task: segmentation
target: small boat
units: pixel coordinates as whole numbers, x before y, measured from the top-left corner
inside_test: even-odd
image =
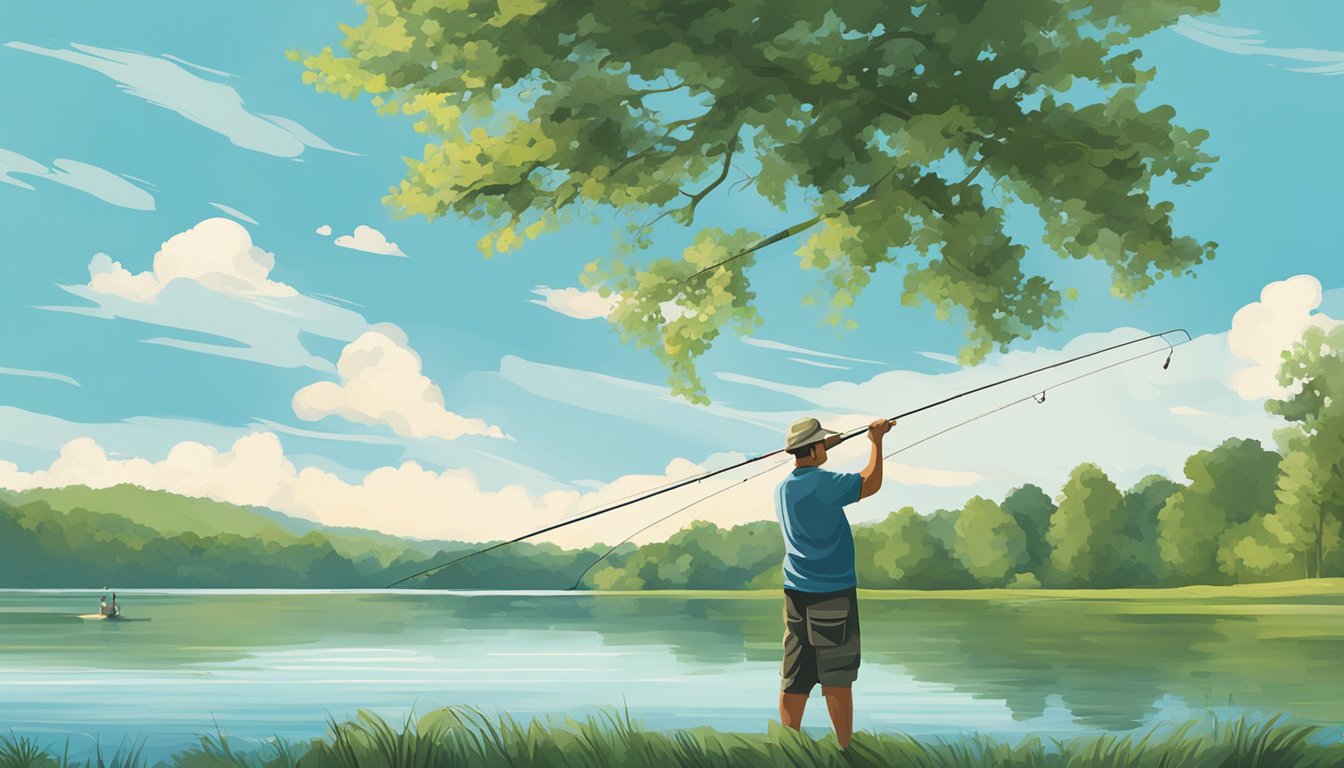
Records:
[[[104,587],[102,600],[99,613],[78,615],[80,619],[93,621],[114,620],[124,620],[121,613],[121,609],[116,599],[116,592],[112,593],[112,599],[111,603],[107,603],[107,587]]]

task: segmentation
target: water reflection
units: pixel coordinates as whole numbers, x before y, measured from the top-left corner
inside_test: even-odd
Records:
[[[685,596],[358,594],[246,595],[126,594],[126,615],[152,618],[152,622],[123,625],[79,622],[88,596],[2,593],[0,608],[0,710],[19,711],[25,695],[64,669],[141,669],[235,682],[245,669],[250,683],[313,685],[313,675],[356,677],[352,701],[375,689],[385,702],[404,694],[417,669],[432,663],[462,678],[461,693],[518,712],[564,704],[569,699],[539,700],[538,686],[569,686],[600,675],[607,688],[636,696],[646,686],[668,687],[693,675],[721,676],[655,699],[693,724],[708,722],[705,688],[748,680],[768,692],[779,656],[780,604],[776,597]],[[865,672],[858,685],[877,701],[901,703],[889,717],[876,718],[893,729],[912,725],[895,712],[915,711],[932,688],[1006,706],[1014,721],[1062,722],[1065,729],[1128,729],[1152,720],[1158,710],[1175,702],[1194,708],[1232,705],[1327,724],[1344,720],[1336,683],[1344,673],[1344,603],[1334,598],[1265,602],[1231,600],[1168,602],[1038,599],[1002,600],[862,598]],[[489,656],[531,657],[533,680],[502,674],[485,681],[462,673]],[[975,729],[977,707],[946,712],[947,721]],[[772,702],[753,691],[762,708],[751,713],[753,723]],[[563,639],[568,652],[545,658]],[[595,640],[577,652],[582,636]]]

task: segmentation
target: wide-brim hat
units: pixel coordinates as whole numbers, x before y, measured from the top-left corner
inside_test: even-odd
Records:
[[[808,417],[797,421],[790,426],[787,437],[786,450],[790,451],[804,447],[813,443],[821,441],[830,436],[840,434],[834,431],[823,428],[817,419]]]

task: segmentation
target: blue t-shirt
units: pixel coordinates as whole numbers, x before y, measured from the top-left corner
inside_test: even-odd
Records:
[[[776,508],[785,544],[784,584],[786,588],[804,592],[828,592],[844,590],[857,586],[853,537],[843,506],[859,501],[862,484],[861,474],[838,474],[815,467],[804,467],[795,469],[778,487],[776,493]]]

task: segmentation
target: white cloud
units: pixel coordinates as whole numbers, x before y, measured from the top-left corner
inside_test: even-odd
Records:
[[[531,292],[541,299],[529,299],[528,301],[563,315],[579,320],[606,319],[620,302],[620,295],[614,294],[604,298],[597,290],[583,290],[572,287],[561,289],[555,289],[541,284]],[[694,316],[694,310],[689,310],[672,299],[659,304],[664,323],[671,323],[687,316]]]
[[[767,349],[805,355],[815,357],[861,363],[884,365],[881,361],[852,357],[820,351],[792,345],[776,341],[761,339],[749,336],[743,336],[740,341],[751,346]]]
[[[270,280],[269,275],[275,264],[274,255],[254,245],[246,229],[230,219],[210,218],[169,239],[154,256],[152,270],[133,275],[105,254],[97,254],[90,264],[90,288],[95,292],[115,295],[134,301],[144,302],[154,298],[173,280],[191,280],[216,293],[262,297],[292,297],[298,294],[291,286]]]
[[[1277,383],[1276,376],[1282,361],[1282,353],[1300,340],[1307,327],[1332,328],[1340,322],[1315,311],[1321,304],[1322,290],[1319,280],[1309,275],[1300,275],[1268,284],[1261,292],[1260,301],[1243,306],[1234,316],[1226,341],[1232,354],[1243,361],[1250,361],[1252,365],[1235,370],[1230,377],[1230,386],[1240,397],[1250,400],[1284,395],[1288,392]]]
[[[298,293],[291,285],[269,279],[275,263],[274,255],[254,245],[245,227],[230,219],[213,218],[171,238],[156,252],[151,269],[136,274],[105,254],[96,254],[90,262],[90,283],[61,288],[96,305],[43,307],[47,309],[104,318],[123,318],[236,342],[219,343],[191,338],[151,338],[146,342],[282,367],[308,367],[324,371],[334,370],[330,362],[309,352],[301,340],[304,333],[344,341],[352,340],[370,326],[358,313]]]
[[[210,205],[237,219],[257,226],[260,223],[248,215],[234,208],[224,204],[211,201]]]
[[[319,382],[300,389],[292,399],[293,410],[300,419],[317,421],[334,414],[355,423],[388,426],[399,435],[418,438],[435,437],[452,440],[468,434],[499,438],[506,437],[499,428],[480,419],[463,417],[446,409],[442,392],[422,371],[421,359],[409,345],[403,332],[394,325],[379,325],[359,337],[344,348],[337,365],[340,382]]]
[[[536,304],[572,318],[583,320],[607,318],[619,302],[619,296],[614,294],[604,298],[596,290],[583,290],[572,287],[557,289],[542,285],[536,287],[531,293],[542,297],[538,299],[529,299],[530,303]]]
[[[5,375],[19,377],[35,378],[58,381],[64,383],[77,387],[81,386],[78,381],[68,376],[63,374],[45,371],[0,367],[0,375]]]
[[[0,461],[0,487],[18,491],[78,484],[100,489],[123,483],[237,504],[263,506],[328,525],[360,527],[403,536],[481,541],[510,537],[581,514],[585,511],[702,471],[704,466],[679,458],[669,463],[662,474],[622,476],[587,493],[566,489],[536,495],[517,485],[484,491],[472,471],[456,468],[437,473],[413,462],[377,468],[352,483],[315,466],[297,468],[274,433],[258,432],[241,437],[225,452],[191,440],[174,445],[163,460],[112,458],[97,441],[83,436],[68,442],[47,468],[26,473],[11,462]],[[744,491],[727,482],[697,486],[691,495],[671,493],[624,513],[617,533],[610,525],[581,523],[549,535],[545,540],[572,546],[591,544],[594,540],[614,541],[689,502],[708,489],[731,488],[721,497],[740,503]],[[645,541],[666,535],[667,531],[654,528],[636,540]],[[725,455],[710,459],[721,464],[740,457]],[[768,496],[755,487],[745,490],[768,501]],[[674,518],[667,525],[680,528],[686,519]],[[778,478],[764,477],[759,480],[772,483]]]
[[[148,211],[155,210],[155,199],[151,194],[122,177],[100,167],[64,158],[55,159],[51,168],[23,155],[0,148],[0,182],[31,191],[36,188],[17,178],[15,174],[38,178],[78,190],[111,204],[130,209]]]
[[[270,433],[255,433],[238,439],[229,451],[221,452],[207,445],[189,441],[176,444],[162,461],[151,461],[143,458],[111,459],[105,449],[92,438],[82,437],[69,441],[48,468],[29,473],[21,471],[11,462],[0,461],[0,486],[19,491],[31,489],[83,485],[93,488],[105,488],[124,483],[191,496],[209,498],[241,505],[271,506],[282,500],[297,474],[295,467],[285,456],[279,440]]]
[[[321,236],[330,236],[332,233],[332,228],[328,225],[324,224],[315,229],[315,233]]]
[[[349,154],[330,145],[297,123],[282,117],[251,112],[245,107],[243,99],[233,87],[197,76],[165,56],[161,58],[134,52],[114,50],[73,43],[70,49],[51,49],[16,41],[6,44],[11,48],[72,63],[100,73],[117,82],[121,90],[156,106],[171,110],[188,120],[226,137],[236,146],[280,157],[297,157],[307,147]],[[187,65],[202,71],[213,72],[195,65]]]
[[[402,257],[407,256],[396,243],[389,242],[382,232],[366,225],[360,225],[355,228],[353,235],[340,235],[335,239],[334,244],[341,247],[375,254]],[[324,233],[319,229],[318,234],[330,234],[330,227],[324,227],[328,231]]]
[[[164,459],[114,458],[95,440],[86,436],[70,440],[44,470],[22,471],[14,463],[0,460],[0,487],[18,491],[75,485],[104,488],[123,483],[241,505],[261,506],[331,526],[349,526],[409,537],[481,541],[510,538],[741,460],[741,454],[716,454],[701,462],[673,458],[660,473],[624,475],[582,491],[566,487],[537,494],[513,483],[487,491],[472,470],[455,468],[437,472],[410,460],[347,479],[315,466],[298,467],[273,432],[256,432],[240,437],[224,452],[192,440],[172,446]],[[774,517],[771,489],[786,475],[792,462],[786,458],[755,465],[748,474],[728,473],[620,510],[610,518],[597,518],[570,526],[540,539],[568,546],[587,546],[600,540],[612,544],[648,525],[652,527],[633,537],[636,543],[661,540],[694,519],[706,519],[724,527]],[[921,468],[890,461],[886,465],[889,482],[904,494],[917,485],[947,488],[963,499],[971,493],[966,487],[980,479],[972,473]]]
[[[1185,16],[1172,29],[1179,34],[1198,43],[1217,50],[1238,55],[1266,56],[1272,58],[1313,65],[1309,66],[1287,67],[1290,71],[1309,74],[1338,75],[1344,74],[1344,51],[1306,48],[1281,48],[1267,45],[1265,40],[1254,37],[1260,34],[1259,30],[1232,27],[1210,23]]]
[[[942,487],[959,487],[973,485],[985,479],[975,472],[932,469],[912,466],[887,460],[884,467],[884,477],[906,486],[915,485]]]
[[[1187,406],[1173,406],[1168,411],[1174,415],[1183,416],[1191,416],[1195,417],[1213,415],[1208,411],[1202,410]]]

